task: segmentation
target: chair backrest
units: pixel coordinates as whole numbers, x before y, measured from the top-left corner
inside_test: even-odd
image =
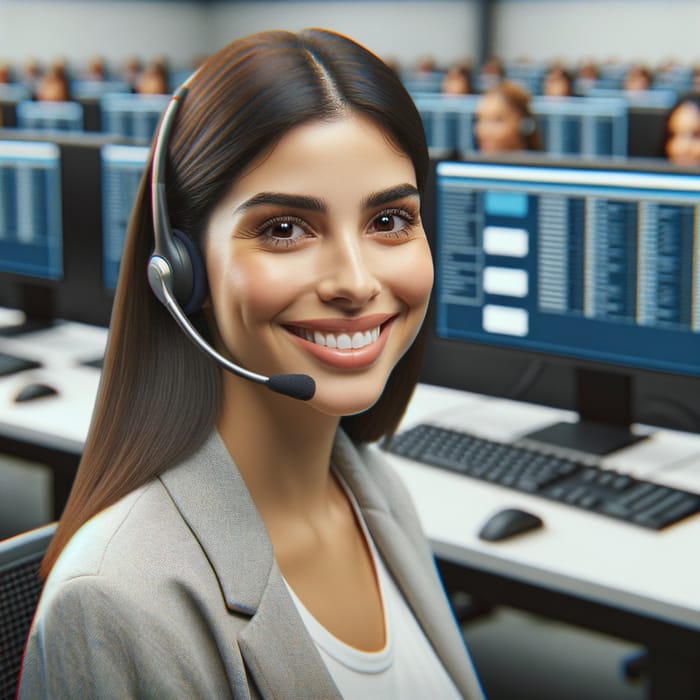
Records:
[[[56,528],[56,523],[51,523],[0,542],[0,700],[12,700],[15,696],[25,642],[29,631],[42,585],[38,575],[39,565]]]

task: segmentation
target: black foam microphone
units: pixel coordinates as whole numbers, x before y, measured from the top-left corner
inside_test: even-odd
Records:
[[[166,190],[164,177],[166,152],[169,133],[180,102],[187,92],[188,81],[176,90],[161,119],[154,149],[151,185],[151,193],[154,234],[154,251],[149,260],[147,271],[149,283],[156,297],[166,308],[183,331],[195,345],[227,370],[245,379],[267,386],[270,390],[300,400],[310,400],[315,394],[315,382],[310,376],[303,374],[279,374],[267,376],[252,372],[224,357],[205,340],[190,321],[183,307],[193,310],[199,307],[204,296],[206,275],[203,262],[194,245],[189,245],[186,235],[172,229],[167,208]]]

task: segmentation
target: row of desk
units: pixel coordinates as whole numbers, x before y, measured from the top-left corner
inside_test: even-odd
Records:
[[[700,563],[696,554],[700,536],[700,514],[658,532],[468,478],[394,456],[387,455],[414,498],[448,590],[462,590],[486,603],[505,604],[642,644],[650,650],[650,697],[656,700],[687,700],[700,697]],[[67,322],[30,335],[0,338],[0,349],[39,360],[43,367],[0,379],[0,451],[47,464],[54,475],[54,508],[57,515],[64,504],[88,428],[100,370],[80,364],[104,352],[106,330]],[[574,420],[567,412],[420,384],[409,406],[401,428],[427,421],[454,428],[465,427],[488,438],[508,441],[557,419]],[[700,493],[700,436],[635,425],[635,430],[652,433],[650,438],[603,459],[602,465],[622,472]],[[511,540],[494,543],[484,542],[477,534],[482,523],[497,510],[509,506],[527,509],[543,518],[544,527]],[[26,382],[50,381],[60,393],[20,405],[12,397]],[[0,312],[0,324],[11,322],[11,312]]]

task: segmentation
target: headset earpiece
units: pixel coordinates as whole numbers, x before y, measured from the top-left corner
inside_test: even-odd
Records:
[[[195,243],[184,233],[177,229],[171,229],[174,244],[178,251],[180,259],[176,267],[169,261],[173,270],[174,284],[175,289],[182,288],[183,292],[186,288],[188,292],[181,297],[177,295],[185,313],[191,315],[199,310],[207,295],[208,288],[206,271],[201,253]]]

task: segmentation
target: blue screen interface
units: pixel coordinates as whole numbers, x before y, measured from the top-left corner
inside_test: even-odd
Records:
[[[443,162],[437,165],[436,292],[436,331],[440,337],[658,371],[700,376],[700,177],[689,175],[622,170],[570,169],[561,167]]]
[[[106,289],[112,290],[116,288],[123,245],[131,212],[149,153],[149,148],[144,146],[118,145],[108,145],[101,148],[101,161],[102,179],[103,281]]]
[[[61,196],[60,152],[57,144],[41,142],[0,141],[0,271],[50,280],[60,280],[63,276],[63,252]]]

